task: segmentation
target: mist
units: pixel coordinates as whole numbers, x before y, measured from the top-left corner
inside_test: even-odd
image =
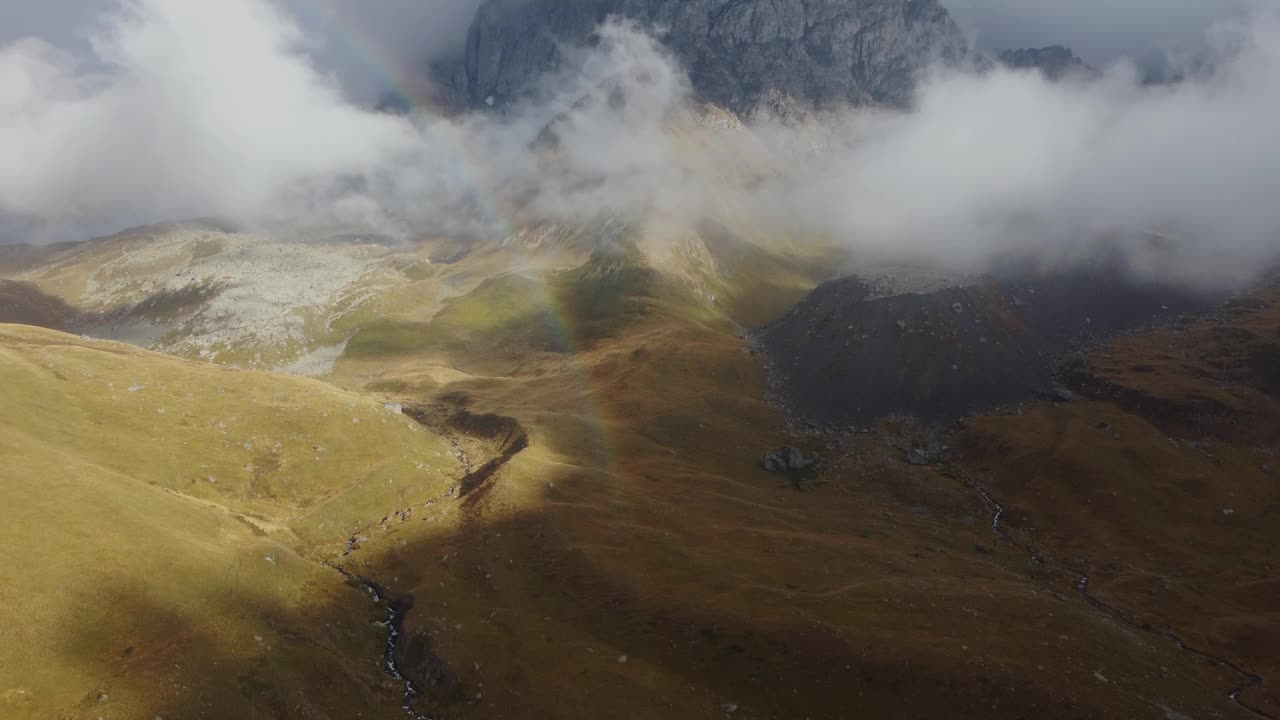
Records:
[[[301,23],[310,45],[310,54],[320,71],[335,74],[348,96],[361,103],[375,105],[403,91],[404,82],[425,83],[430,62],[459,55],[464,49],[469,26],[483,0],[277,0]]]
[[[98,229],[149,220],[207,216],[252,217],[268,212],[283,194],[325,194],[344,182],[370,173],[412,150],[413,135],[402,119],[365,112],[346,102],[335,82],[308,67],[302,52],[304,38],[298,26],[267,3],[236,0],[209,5],[146,0],[127,4],[89,37],[95,61],[85,65],[74,55],[36,39],[23,39],[0,50],[0,153],[9,160],[0,167],[0,215],[25,216],[57,224],[70,223]]]
[[[1213,282],[1242,278],[1280,253],[1280,212],[1270,199],[1280,184],[1280,151],[1270,119],[1280,108],[1280,27],[1274,17],[1260,17],[1247,27],[1219,28],[1213,41],[1219,61],[1213,74],[1172,86],[1143,87],[1132,65],[1115,65],[1100,79],[1050,83],[1036,73],[1001,70],[984,75],[939,72],[923,82],[913,112],[874,119],[854,113],[839,135],[840,151],[817,153],[799,180],[774,189],[790,208],[803,208],[800,222],[846,237],[868,255],[939,263],[949,268],[979,270],[996,258],[1021,254],[1048,263],[1083,259],[1103,244],[1124,249],[1137,269]]]
[[[303,48],[318,71],[336,78],[347,96],[360,103],[375,105],[397,91],[406,78],[423,77],[430,62],[460,53],[465,46],[467,30],[483,0],[270,0],[290,15],[306,36]],[[24,38],[39,38],[91,64],[96,60],[91,45],[91,36],[100,29],[102,16],[116,12],[127,3],[122,0],[40,0],[28,2],[13,2],[0,5],[0,47]]]
[[[225,0],[216,4],[134,0],[101,17],[87,35],[93,57],[89,60],[40,39],[25,38],[0,48],[0,151],[9,161],[0,166],[0,228],[17,241],[67,240],[152,222],[212,217],[256,230],[359,229],[402,239],[426,233],[483,234],[510,231],[517,199],[537,196],[538,206],[557,207],[555,188],[579,185],[584,174],[657,182],[663,170],[659,130],[664,111],[687,96],[685,76],[649,36],[621,23],[601,29],[601,44],[562,76],[548,78],[536,101],[502,117],[479,114],[449,118],[427,112],[407,115],[375,111],[349,97],[338,79],[315,64],[315,39],[283,6],[260,0]],[[559,173],[548,177],[531,143],[547,124],[610,78],[624,78],[636,100],[625,115],[609,107],[574,115],[580,127],[563,147]],[[641,195],[627,191],[625,203],[634,208]],[[619,212],[624,200],[609,186]]]
[[[870,123],[854,115],[843,151],[805,174],[798,186],[789,187],[793,206],[806,207],[817,224],[850,236],[869,253],[928,258],[952,267],[979,269],[993,258],[1022,253],[1049,262],[1076,261],[1105,243],[1125,249],[1138,270],[1187,276],[1209,282],[1242,277],[1280,253],[1280,213],[1270,199],[1280,184],[1280,151],[1270,119],[1280,108],[1280,24],[1272,14],[1243,25],[1219,25],[1206,40],[1215,58],[1212,73],[1174,86],[1142,86],[1135,68],[1125,62],[1111,67],[1101,79],[1050,83],[1036,73],[1001,70],[985,75],[939,72],[923,82],[913,112]]]
[[[956,272],[977,272],[1012,255],[1047,265],[1084,260],[1103,246],[1122,251],[1136,271],[1221,286],[1244,281],[1278,253],[1280,152],[1272,126],[1280,106],[1280,21],[1268,14],[1210,32],[1211,71],[1176,85],[1145,87],[1130,64],[1114,64],[1099,78],[1052,83],[1034,72],[937,70],[924,77],[910,112],[854,108],[797,119],[756,117],[738,125],[698,104],[683,70],[646,28],[614,21],[601,28],[599,42],[508,113],[444,117],[423,110],[407,115],[371,111],[316,59],[314,24],[264,0],[223,0],[217,4],[135,0],[98,19],[87,34],[92,59],[31,37],[0,47],[0,232],[28,241],[76,239],[151,222],[215,216],[258,231],[321,235],[339,228],[408,240],[438,233],[499,240],[523,224],[621,219],[678,226],[723,219],[789,239],[840,243],[867,263],[918,263]]]

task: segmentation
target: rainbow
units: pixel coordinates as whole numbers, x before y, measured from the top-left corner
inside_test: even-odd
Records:
[[[512,253],[512,271],[533,266],[520,239],[523,223],[517,219],[515,207],[499,193],[483,158],[473,157],[458,125],[448,121],[448,114],[440,105],[423,72],[404,66],[375,30],[348,10],[343,0],[300,0],[297,6],[308,14],[305,18],[331,30],[334,38],[343,43],[379,78],[410,105],[409,109],[416,123],[433,122],[432,132],[445,132],[453,159],[449,167],[470,191],[486,218],[504,234],[503,244]],[[564,367],[576,376],[580,390],[578,411],[590,429],[600,466],[595,468],[616,475],[619,455],[604,401],[606,394],[592,382],[590,371],[571,361]],[[574,317],[569,308],[560,302],[545,273],[536,271],[528,276],[535,281],[535,300],[557,346],[572,356],[579,356],[581,348],[572,329]]]

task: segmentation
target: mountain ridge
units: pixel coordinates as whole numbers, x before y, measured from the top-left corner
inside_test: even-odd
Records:
[[[687,67],[696,94],[740,114],[752,115],[778,92],[804,104],[822,106],[842,103],[904,105],[910,100],[915,73],[934,61],[956,64],[968,53],[967,43],[948,11],[936,0],[822,0],[818,2],[743,0],[490,0],[481,6],[470,29],[464,56],[436,64],[434,73],[448,104],[456,108],[504,108],[531,94],[544,74],[564,69],[575,61],[564,48],[591,46],[596,29],[611,17],[627,19],[648,28],[658,28],[662,44]]]

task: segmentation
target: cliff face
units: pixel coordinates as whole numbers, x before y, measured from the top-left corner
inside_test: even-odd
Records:
[[[948,12],[935,0],[490,0],[481,7],[470,30],[464,57],[439,67],[436,75],[452,103],[462,107],[501,107],[527,93],[543,73],[563,69],[570,61],[563,48],[591,45],[593,32],[609,15],[633,19],[645,27],[660,28],[662,41],[687,68],[695,90],[702,98],[744,114],[785,98],[821,106],[845,102],[899,105],[909,100],[916,72],[933,61],[958,62],[966,53],[966,41]]]

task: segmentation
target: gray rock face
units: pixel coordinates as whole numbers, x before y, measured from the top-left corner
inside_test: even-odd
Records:
[[[573,60],[564,48],[590,46],[595,29],[610,16],[629,18],[645,27],[663,29],[660,38],[687,69],[697,95],[742,114],[795,100],[821,107],[845,102],[901,105],[909,101],[917,71],[932,62],[957,63],[967,54],[966,42],[954,21],[938,0],[489,0],[480,9],[470,30],[464,58],[436,67],[436,78],[453,104],[462,107],[503,107],[529,93],[545,73],[565,69]]]

